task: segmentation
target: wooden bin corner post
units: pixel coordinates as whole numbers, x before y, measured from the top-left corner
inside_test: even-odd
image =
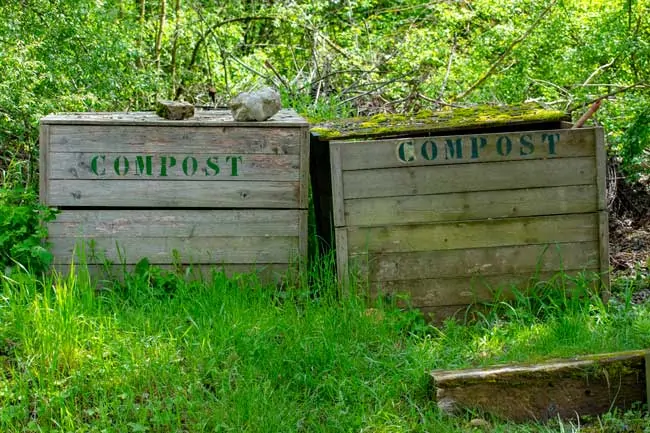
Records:
[[[335,233],[336,262],[337,266],[337,273],[344,295],[350,295],[350,271],[348,263],[348,248],[347,230],[345,222],[343,184],[343,174],[341,156],[341,147],[345,143],[334,142],[329,145],[332,195],[332,215]]]
[[[601,282],[602,280],[603,300],[606,302],[610,294],[609,253],[609,218],[607,202],[607,154],[605,145],[604,132],[602,127],[593,128],[596,157],[595,160],[597,177],[596,181],[598,194],[599,236],[600,247],[599,252]]]
[[[71,262],[77,242],[94,245],[98,254],[90,266],[100,268],[104,260],[131,269],[144,256],[153,264],[168,268],[192,266],[200,276],[204,270],[217,265],[229,273],[259,271],[265,280],[273,280],[291,270],[304,271],[307,248],[309,129],[307,122],[291,110],[283,110],[266,122],[235,122],[227,110],[196,111],[194,118],[178,121],[165,120],[152,113],[88,113],[47,116],[41,120],[41,199],[46,205],[59,207],[62,211],[48,227],[56,266],[65,268]]]

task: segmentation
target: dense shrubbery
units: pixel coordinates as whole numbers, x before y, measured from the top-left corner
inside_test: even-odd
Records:
[[[181,97],[203,105],[209,102],[206,89],[214,85],[221,105],[237,92],[267,82],[282,88],[286,101],[316,118],[388,110],[410,111],[425,107],[482,102],[512,103],[532,99],[579,114],[587,103],[603,95],[618,92],[601,110],[596,119],[607,127],[610,143],[628,169],[637,168],[649,134],[643,126],[647,111],[650,51],[650,2],[646,0],[591,1],[575,0],[534,1],[530,0],[425,2],[421,0],[374,0],[298,2],[269,0],[216,2],[193,0],[103,0],[57,1],[35,0],[23,2],[7,2],[0,6],[0,45],[3,54],[0,63],[0,168],[17,155],[24,158],[35,153],[38,117],[53,111],[118,110],[149,109],[156,97]]]

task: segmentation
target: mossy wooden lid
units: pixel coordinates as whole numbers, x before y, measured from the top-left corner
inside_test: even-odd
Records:
[[[519,128],[525,125],[537,125],[571,119],[564,112],[556,110],[549,110],[535,103],[505,106],[486,105],[464,108],[456,108],[437,111],[423,111],[410,115],[388,114],[380,114],[370,117],[358,117],[343,119],[320,123],[311,128],[311,134],[324,141],[345,139],[374,138],[403,136],[411,134],[423,135],[448,133],[454,131],[465,131],[470,130],[513,127]]]

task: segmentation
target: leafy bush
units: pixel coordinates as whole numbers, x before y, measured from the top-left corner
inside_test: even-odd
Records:
[[[45,247],[43,240],[47,235],[47,230],[44,223],[53,220],[56,214],[55,210],[38,204],[38,198],[36,192],[21,187],[12,189],[0,188],[0,270],[7,272],[16,265],[21,266],[35,272],[40,272],[51,263],[52,255]]]

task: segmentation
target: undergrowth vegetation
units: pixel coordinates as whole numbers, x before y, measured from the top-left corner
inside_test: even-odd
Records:
[[[202,281],[189,281],[182,275],[144,265],[129,275],[92,284],[83,265],[68,276],[50,275],[39,277],[18,271],[0,280],[0,430],[5,431],[128,431],[132,432],[207,431],[420,431],[453,432],[469,431],[472,414],[450,419],[436,410],[427,371],[437,368],[459,368],[513,361],[534,361],[555,357],[648,347],[650,332],[650,309],[630,303],[630,287],[621,291],[619,301],[607,304],[583,285],[570,298],[559,284],[539,284],[531,297],[520,294],[514,300],[498,302],[487,313],[468,323],[450,319],[438,328],[426,323],[420,313],[403,309],[394,304],[368,301],[361,297],[340,298],[330,265],[316,295],[312,285],[283,288],[261,284],[253,274],[229,278],[217,269]],[[514,425],[492,420],[491,431],[578,431],[568,424]],[[591,421],[598,431],[615,431],[622,414]],[[643,416],[630,412],[628,419],[643,426]]]

